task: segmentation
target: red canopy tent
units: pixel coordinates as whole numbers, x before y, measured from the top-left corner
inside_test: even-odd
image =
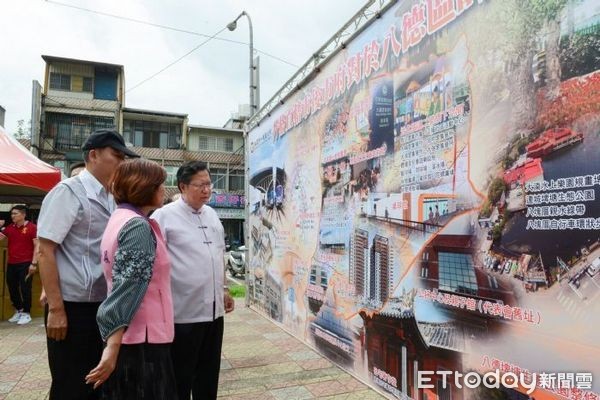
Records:
[[[29,203],[40,202],[44,195],[54,187],[61,179],[61,173],[59,169],[49,165],[37,158],[15,139],[9,135],[0,126],[0,203]]]

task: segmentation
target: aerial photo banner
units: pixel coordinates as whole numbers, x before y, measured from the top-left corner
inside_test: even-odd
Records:
[[[596,0],[415,0],[395,3],[321,67],[320,72],[249,132],[249,302],[256,308],[331,359],[394,399],[599,399],[600,387],[600,58],[600,2]],[[486,385],[475,380],[498,370]]]

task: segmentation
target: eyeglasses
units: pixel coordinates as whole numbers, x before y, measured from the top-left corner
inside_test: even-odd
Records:
[[[192,186],[197,189],[202,191],[208,189],[208,190],[212,190],[214,186],[213,185],[212,183],[205,183],[201,184],[193,183],[189,183],[189,186]]]

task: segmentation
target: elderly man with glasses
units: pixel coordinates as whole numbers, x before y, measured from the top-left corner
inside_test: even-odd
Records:
[[[174,366],[179,399],[189,399],[192,393],[194,399],[216,399],[217,395],[224,322],[223,315],[234,310],[234,303],[225,285],[225,275],[224,254],[225,250],[224,229],[215,211],[207,205],[212,195],[212,185],[209,171],[205,162],[191,161],[181,166],[177,173],[177,182],[181,195],[179,199],[157,210],[152,216],[160,225],[171,261],[171,280],[174,310],[175,336],[171,352]]]

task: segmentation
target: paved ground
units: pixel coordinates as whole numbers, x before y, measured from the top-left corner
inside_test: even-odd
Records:
[[[221,377],[219,395],[221,399],[283,399],[287,400],[320,398],[325,399],[385,399],[378,394],[319,355],[301,342],[289,335],[271,322],[243,306],[243,302],[238,302],[236,311],[226,317]],[[0,322],[0,400],[17,399],[46,399],[50,382],[50,377],[47,365],[45,337],[41,319],[37,318],[28,326],[18,326],[4,322]]]

